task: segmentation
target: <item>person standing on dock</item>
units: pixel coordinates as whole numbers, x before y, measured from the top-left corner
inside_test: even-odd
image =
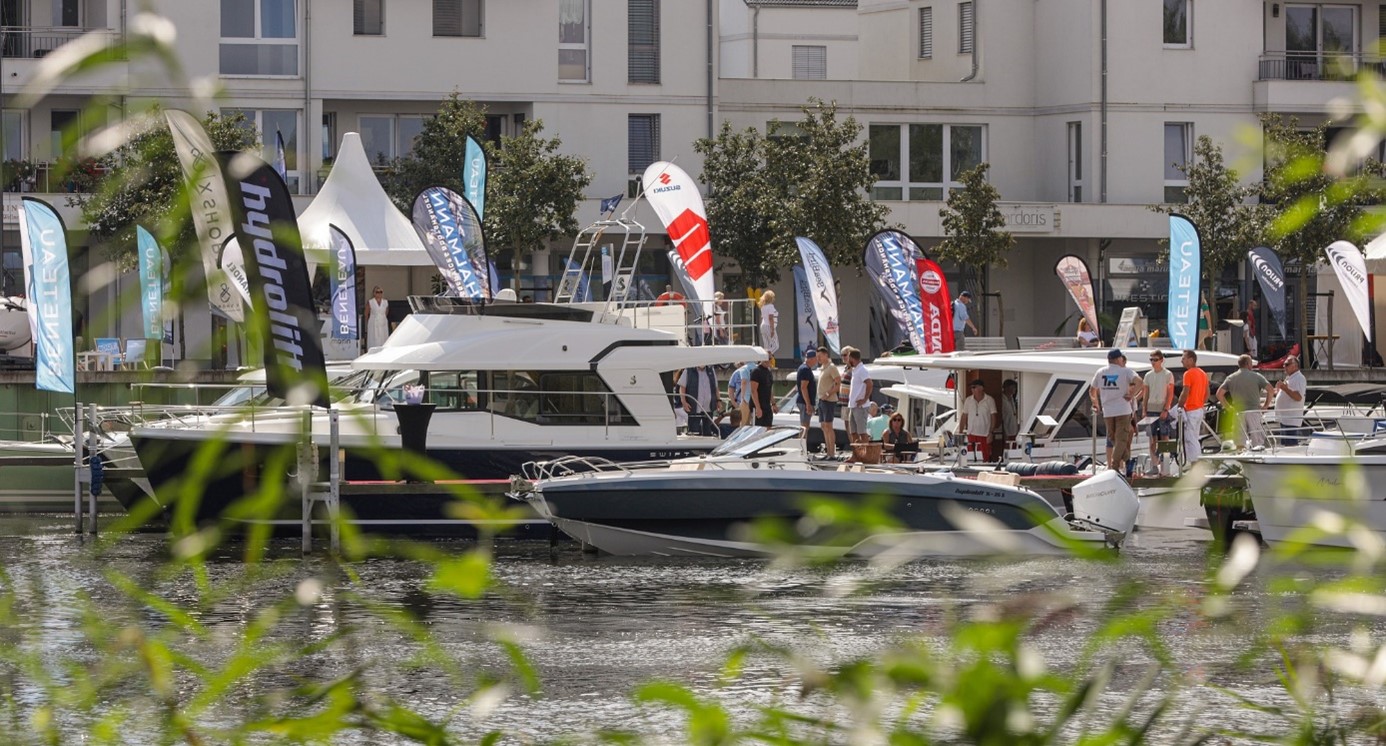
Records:
[[[984,463],[992,460],[991,436],[999,422],[999,413],[994,399],[986,393],[983,381],[975,378],[970,385],[970,395],[963,401],[959,425],[966,436],[969,451],[980,454]]]
[[[372,298],[367,301],[365,314],[367,345],[368,350],[382,346],[389,335],[389,324],[388,317],[389,305],[380,286],[374,286],[372,294]]]
[[[963,290],[952,304],[952,314],[955,350],[965,350],[965,332],[969,327],[975,337],[979,332],[969,315],[968,309],[972,301],[972,293],[968,290]]]
[[[1140,398],[1144,406],[1136,411],[1143,411],[1146,417],[1154,418],[1149,427],[1150,445],[1150,464],[1146,474],[1158,473],[1158,442],[1171,440],[1174,435],[1174,421],[1169,411],[1174,403],[1174,374],[1164,367],[1164,353],[1156,348],[1150,352],[1151,371],[1147,372],[1142,382],[1142,392]]]
[[[1109,469],[1117,469],[1119,473],[1125,473],[1125,466],[1130,457],[1130,450],[1133,432],[1132,427],[1133,404],[1140,389],[1140,377],[1126,365],[1126,357],[1119,348],[1108,351],[1109,364],[1095,374],[1091,384],[1090,395],[1094,411],[1099,411],[1104,419],[1106,427]]]
[[[1197,353],[1193,350],[1185,350],[1182,354],[1181,361],[1184,371],[1178,409],[1182,412],[1183,440],[1185,451],[1185,465],[1192,464],[1202,457],[1201,435],[1209,386],[1208,376],[1197,364]]]
[[[824,435],[825,455],[830,459],[836,457],[836,443],[834,421],[837,415],[839,388],[843,377],[832,362],[828,348],[821,345],[817,350],[817,359],[819,366],[819,374],[817,386],[818,401],[816,403],[816,409]]]

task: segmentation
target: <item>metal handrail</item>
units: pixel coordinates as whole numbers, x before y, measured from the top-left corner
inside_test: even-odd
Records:
[[[1350,80],[1363,70],[1372,71],[1380,75],[1386,65],[1380,57],[1365,55],[1361,53],[1320,52],[1279,52],[1263,54],[1259,60],[1258,79],[1262,81],[1283,80],[1290,81],[1297,80],[1312,81],[1335,80]]]
[[[92,32],[100,32],[106,37],[108,45],[112,45],[118,37],[118,31],[107,28],[52,27],[34,26],[0,26],[0,57],[8,59],[31,58],[42,58],[57,48]]]

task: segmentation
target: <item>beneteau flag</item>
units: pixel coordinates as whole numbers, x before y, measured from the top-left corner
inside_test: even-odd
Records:
[[[928,348],[927,334],[916,274],[916,260],[924,257],[922,252],[909,236],[895,230],[883,230],[871,237],[865,247],[866,268],[899,325],[906,332],[913,348],[922,352]]]
[[[22,260],[27,294],[27,310],[32,338],[35,345],[35,376],[37,389],[72,394],[75,390],[75,369],[72,304],[68,253],[65,229],[61,218],[50,205],[38,199],[23,197],[20,204],[19,222]]]
[[[466,138],[465,156],[462,181],[466,198],[475,209],[478,221],[484,217],[485,194],[488,166],[484,148],[469,134]]]
[[[1055,266],[1055,272],[1077,305],[1080,312],[1094,333],[1101,335],[1093,291],[1093,285],[1089,268],[1084,259],[1074,255],[1066,255],[1058,260]]]
[[[480,219],[470,203],[460,195],[444,187],[430,187],[423,190],[414,201],[412,218],[415,229],[448,284],[450,295],[473,300],[485,300],[491,297],[487,289],[490,283]]]
[[[656,161],[645,170],[642,179],[646,197],[659,217],[675,247],[691,285],[690,297],[704,303],[704,316],[711,316],[710,304],[714,295],[713,255],[706,211],[696,183],[682,169],[670,162]]]
[[[356,274],[356,256],[352,241],[335,225],[329,225],[329,239],[331,270],[329,274],[332,322],[331,335],[334,340],[359,340],[358,320],[359,316]]]
[[[1248,258],[1253,267],[1254,273],[1262,289],[1262,295],[1266,302],[1268,309],[1282,336],[1287,336],[1285,277],[1283,266],[1277,255],[1268,247],[1259,247],[1248,251]]]
[[[294,208],[286,186],[272,166],[253,156],[230,154],[225,169],[230,202],[250,284],[253,314],[248,319],[247,329],[261,338],[268,393],[294,404],[329,405],[325,359],[311,289],[311,284]]]
[[[928,258],[916,259],[916,267],[920,291],[920,300],[923,311],[926,334],[925,348],[918,351],[928,354],[953,352],[956,344],[953,334],[952,306],[947,282],[942,269],[937,263]]]
[[[1199,289],[1201,273],[1201,251],[1200,238],[1196,227],[1186,216],[1171,214],[1170,219],[1170,266],[1167,323],[1172,345],[1175,349],[1192,349],[1196,346],[1199,305]]]
[[[1369,343],[1372,339],[1370,319],[1370,303],[1368,281],[1364,258],[1360,250],[1353,244],[1347,241],[1342,240],[1331,243],[1325,250],[1328,260],[1361,327],[1366,338]]]
[[[200,249],[210,304],[227,317],[235,321],[245,321],[241,299],[222,270],[221,250],[232,232],[227,189],[213,145],[197,119],[184,111],[168,110],[164,114],[171,130],[174,147],[184,174],[185,186],[190,192],[192,218]]]
[[[817,333],[814,303],[805,267],[796,265],[792,269],[795,288],[795,301],[797,321],[797,354],[810,347],[817,348]]]
[[[834,355],[840,354],[838,303],[831,268],[821,248],[813,240],[803,237],[796,237],[795,241],[799,250],[809,289],[812,296],[814,315],[830,349]]]
[[[163,321],[163,271],[164,267],[163,252],[156,239],[142,226],[136,226],[138,263],[142,317],[143,338],[149,340],[162,340],[164,336]]]

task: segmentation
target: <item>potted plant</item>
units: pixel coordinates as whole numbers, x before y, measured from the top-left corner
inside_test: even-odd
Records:
[[[10,159],[5,161],[0,169],[0,190],[11,192],[31,192],[36,181],[37,167],[33,162],[21,159]]]

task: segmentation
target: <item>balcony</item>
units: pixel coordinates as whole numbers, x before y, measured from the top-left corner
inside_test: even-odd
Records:
[[[1359,54],[1299,53],[1272,52],[1264,54],[1259,59],[1258,79],[1253,85],[1253,107],[1256,112],[1319,116],[1327,113],[1330,102],[1336,99],[1356,101],[1359,97],[1356,87],[1356,76],[1365,70],[1381,75],[1386,64],[1380,56]]]
[[[108,170],[92,162],[85,162],[72,169],[66,169],[58,164],[46,162],[8,161],[0,165],[0,192],[20,192],[50,194],[91,192],[99,188],[100,181],[108,175]]]
[[[1262,55],[1259,61],[1259,81],[1352,81],[1363,69],[1381,75],[1386,64],[1380,57],[1360,54],[1320,53],[1305,52],[1301,53],[1274,53]]]
[[[92,31],[99,31],[105,34],[108,45],[113,45],[118,39],[118,33],[109,29],[90,29],[67,27],[4,26],[0,28],[0,58],[9,59],[40,59],[55,49]]]

